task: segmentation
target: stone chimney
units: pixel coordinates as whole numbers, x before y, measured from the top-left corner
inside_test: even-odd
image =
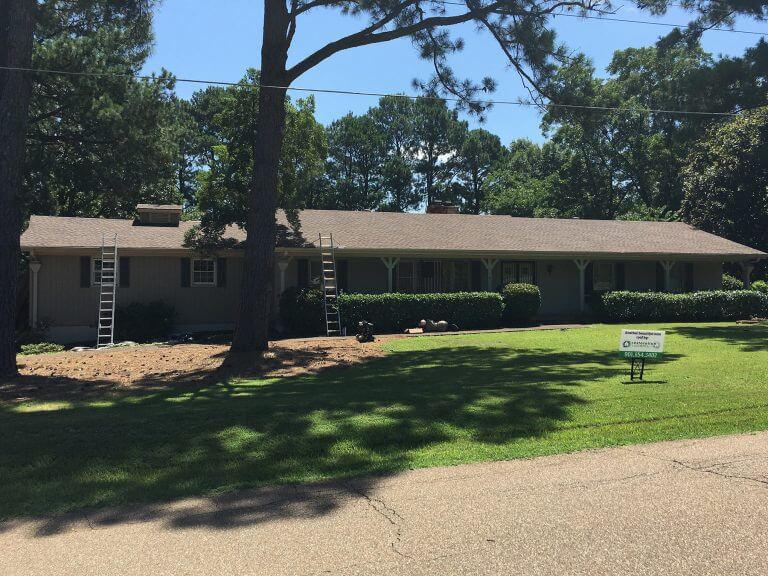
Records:
[[[459,207],[455,205],[448,202],[434,201],[433,203],[428,205],[426,211],[427,214],[459,214]]]
[[[135,224],[146,226],[178,226],[182,210],[182,205],[177,205],[138,204],[137,207],[138,218]]]

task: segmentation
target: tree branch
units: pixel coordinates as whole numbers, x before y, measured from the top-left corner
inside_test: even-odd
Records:
[[[384,32],[375,33],[394,20],[410,5],[417,3],[420,0],[407,0],[397,6],[394,10],[378,21],[364,29],[326,45],[296,64],[287,71],[287,75],[289,82],[294,80],[310,69],[336,53],[351,48],[385,42],[409,36],[431,28],[454,25],[470,21],[476,18],[477,14],[488,14],[498,9],[502,3],[500,0],[474,12],[472,11],[453,16],[437,16],[425,19],[419,22]]]

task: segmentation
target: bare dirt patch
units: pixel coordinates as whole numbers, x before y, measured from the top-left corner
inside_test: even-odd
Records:
[[[329,368],[349,366],[387,354],[377,343],[360,344],[353,338],[316,338],[301,340],[283,340],[272,343],[269,352],[262,354],[241,354],[227,356],[228,345],[190,343],[170,345],[146,345],[77,352],[65,352],[32,356],[20,356],[18,360],[20,377],[0,382],[0,399],[17,401],[31,399],[76,399],[80,397],[109,394],[144,393],[185,386],[193,387],[215,380],[220,381],[229,377],[284,377],[315,373]]]

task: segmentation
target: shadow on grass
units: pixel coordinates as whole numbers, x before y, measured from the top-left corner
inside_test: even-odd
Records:
[[[170,529],[192,526],[230,527],[288,517],[327,514],[347,495],[366,491],[384,475],[410,468],[415,451],[462,441],[492,445],[545,435],[568,421],[570,408],[585,401],[576,394],[581,382],[609,379],[626,373],[625,363],[612,352],[563,352],[547,349],[530,349],[517,353],[508,349],[466,346],[397,353],[357,366],[311,376],[255,381],[228,379],[163,390],[145,397],[133,397],[57,410],[30,411],[0,403],[0,518],[56,516],[40,525],[37,535],[55,534],[83,516],[66,512],[107,507],[112,509],[88,515],[92,523],[107,525],[137,519],[165,519]],[[189,496],[212,496],[245,487],[288,484],[216,497],[188,508],[153,503]],[[299,482],[370,475],[350,482],[332,482],[327,489]]]
[[[712,339],[739,346],[743,352],[764,351],[768,350],[768,324],[738,325],[731,324],[720,326],[682,326],[669,329],[667,332],[695,339]]]

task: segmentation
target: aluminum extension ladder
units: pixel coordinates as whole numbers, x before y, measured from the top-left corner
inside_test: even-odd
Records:
[[[322,288],[324,299],[324,306],[326,330],[327,336],[339,336],[342,334],[338,301],[337,277],[334,246],[332,233],[326,235],[320,233],[319,238],[322,266]]]
[[[100,282],[97,343],[96,348],[103,348],[114,344],[114,323],[117,276],[117,233],[110,237],[102,235]]]

